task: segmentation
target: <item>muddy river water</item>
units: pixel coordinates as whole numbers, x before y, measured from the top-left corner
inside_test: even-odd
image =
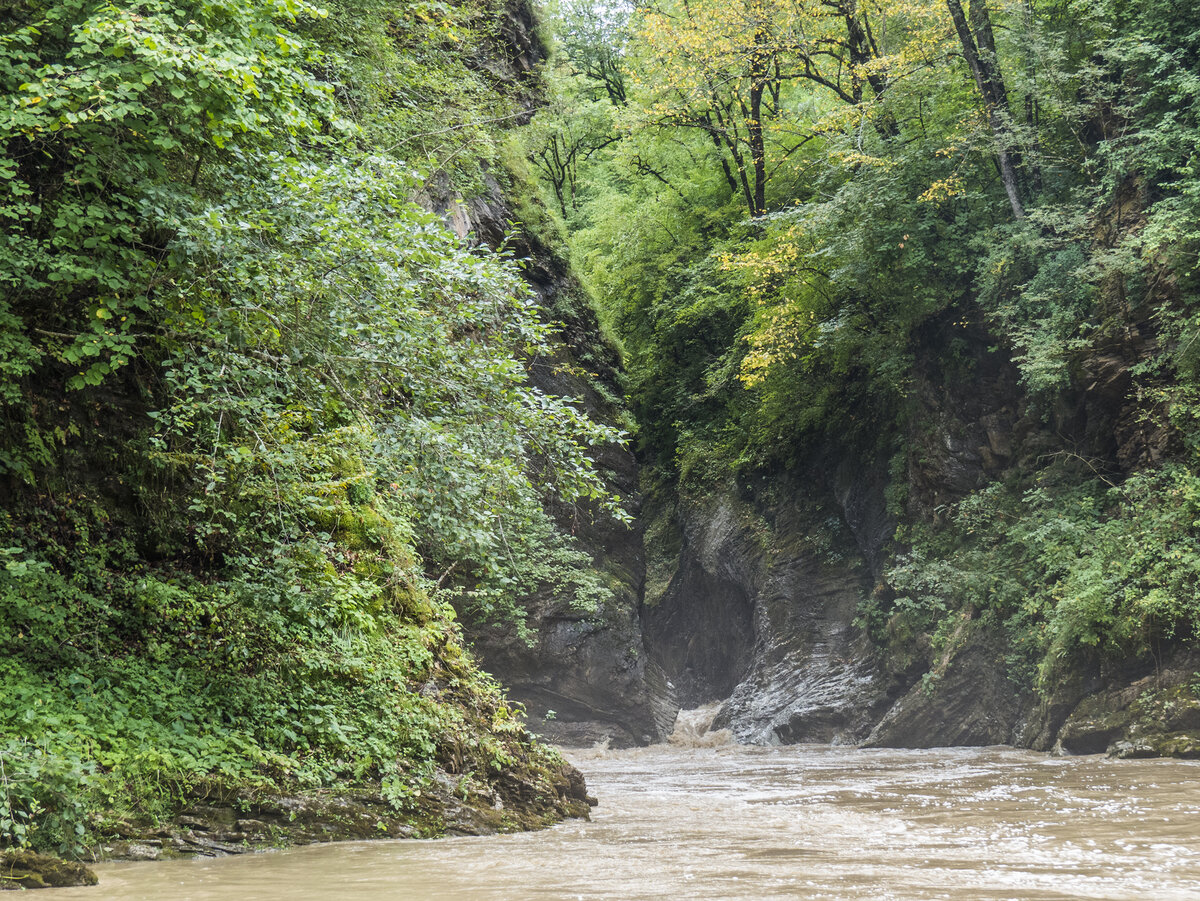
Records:
[[[1057,758],[1012,749],[870,750],[826,746],[752,747],[720,744],[708,747],[667,745],[635,750],[568,752],[601,802],[590,822],[572,822],[538,833],[480,838],[337,844],[212,860],[106,864],[96,867],[102,884],[95,888],[42,891],[38,900],[135,901],[246,899],[257,901],[452,899],[515,901],[558,899],[1057,899],[1200,899],[1200,762],[1165,760],[1111,760],[1100,757]]]

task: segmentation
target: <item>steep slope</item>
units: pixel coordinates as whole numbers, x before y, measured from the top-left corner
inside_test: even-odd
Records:
[[[532,152],[571,234],[572,258],[622,343],[646,500],[647,583],[643,616],[649,649],[687,704],[729,696],[719,720],[752,741],[837,740],[910,745],[974,742],[1192,753],[1188,709],[1197,689],[1185,676],[1200,636],[1200,376],[1197,161],[1200,157],[1200,14],[1193,5],[1102,0],[1059,7],[982,0],[885,4],[667,2],[597,17],[566,3],[555,115]]]
[[[574,604],[569,594],[548,584],[523,597],[520,623],[468,621],[468,634],[485,667],[505,685],[511,698],[525,705],[531,729],[548,740],[569,745],[587,745],[602,741],[617,747],[662,741],[670,731],[679,706],[661,668],[645,651],[639,612],[645,572],[637,462],[630,450],[612,443],[596,446],[591,454],[607,486],[634,520],[623,524],[593,504],[550,503],[549,509],[556,521],[590,557],[592,567],[600,574],[606,597],[591,609]],[[541,218],[529,184],[520,184],[510,172],[500,179],[489,179],[489,192],[462,204],[442,203],[459,234],[496,246],[507,244],[524,263],[522,273],[549,319],[562,325],[551,354],[533,361],[529,369],[530,383],[548,394],[573,398],[590,418],[619,428],[626,420],[617,354],[603,335],[590,298],[571,272],[561,251],[537,232],[537,222],[523,222],[509,197],[522,197],[526,216]]]
[[[14,113],[0,122],[0,625],[0,846],[118,854],[133,839],[152,838],[162,852],[220,853],[282,840],[514,830],[588,814],[583,777],[527,731],[516,710],[467,649],[445,579],[453,571],[500,605],[520,603],[512,551],[585,559],[542,507],[548,501],[618,507],[587,453],[618,434],[528,381],[529,366],[559,346],[515,260],[463,241],[415,199],[441,179],[465,196],[481,196],[503,123],[527,117],[534,44],[528,3],[309,3],[145,2],[136,11],[116,5],[26,0],[0,8],[0,93]]]

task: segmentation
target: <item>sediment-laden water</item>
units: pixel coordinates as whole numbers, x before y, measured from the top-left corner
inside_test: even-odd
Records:
[[[590,823],[571,822],[544,832],[482,838],[340,844],[221,859],[99,865],[100,887],[40,892],[37,898],[139,901],[242,899],[385,901],[408,899],[524,901],[528,899],[874,899],[1200,899],[1200,762],[1166,760],[1120,761],[1099,757],[1057,758],[1012,749],[870,750],[823,746],[753,747],[731,745],[684,728],[678,743],[637,750],[569,752],[601,802]]]

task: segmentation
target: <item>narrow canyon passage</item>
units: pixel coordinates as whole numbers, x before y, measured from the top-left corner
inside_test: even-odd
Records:
[[[905,751],[809,745],[777,747],[735,745],[676,735],[677,743],[632,750],[570,751],[600,802],[590,823],[572,822],[538,833],[443,840],[336,844],[224,859],[100,865],[100,887],[51,891],[38,895],[45,899],[160,901],[352,899],[358,901],[417,899],[621,899],[681,898],[748,899],[779,897],[822,899],[1194,899],[1200,880],[1200,762],[1175,760],[1114,760],[1096,756],[1064,758],[1005,748],[963,748]]]

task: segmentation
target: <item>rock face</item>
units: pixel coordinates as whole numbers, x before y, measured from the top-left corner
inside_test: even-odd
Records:
[[[649,744],[669,735],[678,707],[663,670],[646,655],[639,613],[645,570],[642,532],[599,512],[562,505],[550,512],[592,557],[614,596],[597,614],[584,614],[547,591],[526,601],[534,644],[525,644],[512,629],[477,630],[472,636],[484,664],[528,710],[531,730],[554,742],[576,746],[608,741],[614,747]],[[555,358],[536,361],[530,370],[533,383],[546,392],[578,398],[583,408],[595,419],[612,424],[619,420],[616,353],[602,340],[599,324],[585,294],[562,260],[551,248],[530,239],[526,275],[545,309],[565,326]],[[611,446],[598,448],[593,457],[609,485],[636,518],[640,508],[637,462],[627,449]]]
[[[682,706],[691,709],[712,701],[726,699],[749,670],[754,644],[754,603],[757,550],[740,527],[734,507],[728,498],[717,498],[697,507],[683,506],[683,532],[677,567],[661,598],[649,598],[644,613],[645,628],[656,655],[676,690]]]
[[[673,516],[678,533],[670,575],[658,597],[647,596],[644,617],[648,643],[687,707],[728,697],[713,723],[713,729],[729,728],[739,741],[756,743],[853,742],[864,738],[888,701],[889,678],[878,669],[866,638],[853,623],[858,602],[871,585],[871,572],[846,526],[812,521],[820,506],[811,502],[812,488],[789,482],[785,490],[772,491],[771,500],[735,488],[699,501],[681,500]]]
[[[1049,422],[1030,412],[1012,363],[989,343],[984,332],[955,335],[967,345],[968,364],[953,372],[938,350],[948,339],[935,321],[924,339],[928,351],[915,368],[912,399],[917,409],[903,443],[908,450],[903,469],[881,465],[878,452],[856,459],[834,449],[792,472],[759,474],[747,482],[673,500],[653,496],[647,522],[649,570],[643,616],[648,646],[688,707],[727,698],[712,725],[730,729],[739,741],[760,743],[855,742],[880,748],[1008,744],[1064,754],[1108,753],[1117,756],[1200,756],[1200,662],[1180,650],[1158,660],[1130,660],[1120,671],[1082,663],[1044,698],[1011,680],[1006,629],[988,616],[967,608],[953,634],[940,636],[936,651],[928,636],[898,636],[886,652],[876,649],[854,622],[858,603],[871,593],[890,591],[882,576],[895,525],[883,500],[889,480],[903,479],[906,518],[933,522],[965,494],[1013,471],[1037,468],[1039,459],[1062,450],[1063,441],[1118,469],[1159,458],[1166,439],[1148,433],[1139,446],[1130,430],[1121,431],[1123,369],[1098,358],[1076,404],[1049,412]]]
[[[94,872],[83,864],[27,851],[0,851],[0,889],[28,889],[96,885],[98,880]]]
[[[967,614],[936,656],[927,648],[902,668],[879,656],[855,621],[857,603],[872,589],[878,539],[891,531],[865,480],[852,491],[833,474],[825,497],[811,488],[820,474],[809,473],[807,504],[794,481],[761,493],[732,487],[653,512],[648,528],[651,569],[643,617],[647,646],[687,709],[723,700],[711,727],[731,730],[737,741],[764,744],[808,742],[859,743],[868,747],[920,748],[1008,744],[1061,754],[1200,757],[1200,656],[1183,646],[1156,660],[1133,660],[1117,672],[1083,665],[1044,698],[1011,682],[1003,629],[988,619]],[[842,510],[842,523],[814,518],[837,502]]]
[[[1107,680],[1103,688],[1086,696],[1072,709],[1059,729],[1052,750],[1061,754],[1105,753],[1118,757],[1150,757],[1165,756],[1200,758],[1200,678],[1196,675],[1200,660],[1194,650],[1180,649],[1144,676],[1135,671]]]
[[[924,519],[996,476],[1016,459],[1018,443],[1033,432],[1012,364],[981,333],[974,341],[973,359],[961,371],[947,372],[936,349],[949,340],[964,341],[960,323],[931,322],[921,341],[931,349],[914,371],[914,423],[904,443],[911,451],[900,476],[880,449],[853,454],[834,444],[790,472],[760,474],[748,484],[681,500],[672,514],[673,541],[659,522],[652,523],[651,571],[643,616],[649,645],[687,706],[728,697],[713,725],[730,728],[739,740],[755,742],[863,742],[911,747],[1010,742],[1030,706],[1006,680],[1002,648],[978,644],[944,661],[935,680],[920,678],[929,668],[928,648],[918,649],[909,661],[883,660],[855,620],[860,602],[873,592],[888,590],[881,580],[896,523],[884,500],[890,479],[905,480],[908,516]]]
[[[1000,475],[1021,456],[1050,450],[1040,444],[1040,419],[1030,414],[1021,389],[1017,369],[1004,353],[991,347],[986,331],[975,325],[958,337],[963,343],[962,360],[952,366],[944,349],[953,342],[954,326],[939,319],[926,325],[925,348],[914,370],[912,398],[915,408],[904,439],[908,449],[906,462],[907,512],[913,519],[937,520],[940,509]]]
[[[623,525],[606,514],[580,506],[558,505],[549,512],[591,557],[612,591],[612,600],[594,614],[583,613],[548,590],[525,600],[531,643],[522,638],[515,627],[467,625],[468,636],[484,665],[527,710],[530,729],[551,742],[579,747],[604,741],[617,748],[663,740],[669,734],[679,707],[663,670],[646,653],[639,614],[645,569],[641,528]],[[559,251],[530,228],[510,236],[511,223],[520,219],[510,204],[500,178],[487,175],[485,191],[464,203],[453,203],[446,197],[433,201],[460,235],[496,247],[507,239],[516,255],[525,259],[524,276],[550,318],[563,326],[554,356],[532,361],[530,381],[545,392],[576,398],[592,418],[612,425],[621,421],[618,354],[605,340],[589,298]],[[611,446],[597,448],[593,457],[608,484],[635,518],[640,510],[637,461],[627,449]]]
[[[1018,691],[1007,677],[1003,646],[991,632],[975,623],[963,621],[960,649],[932,676],[917,682],[892,706],[874,728],[864,744],[868,747],[926,748],[948,746],[979,746],[1020,743],[1019,735],[1034,701],[1033,696]]]

